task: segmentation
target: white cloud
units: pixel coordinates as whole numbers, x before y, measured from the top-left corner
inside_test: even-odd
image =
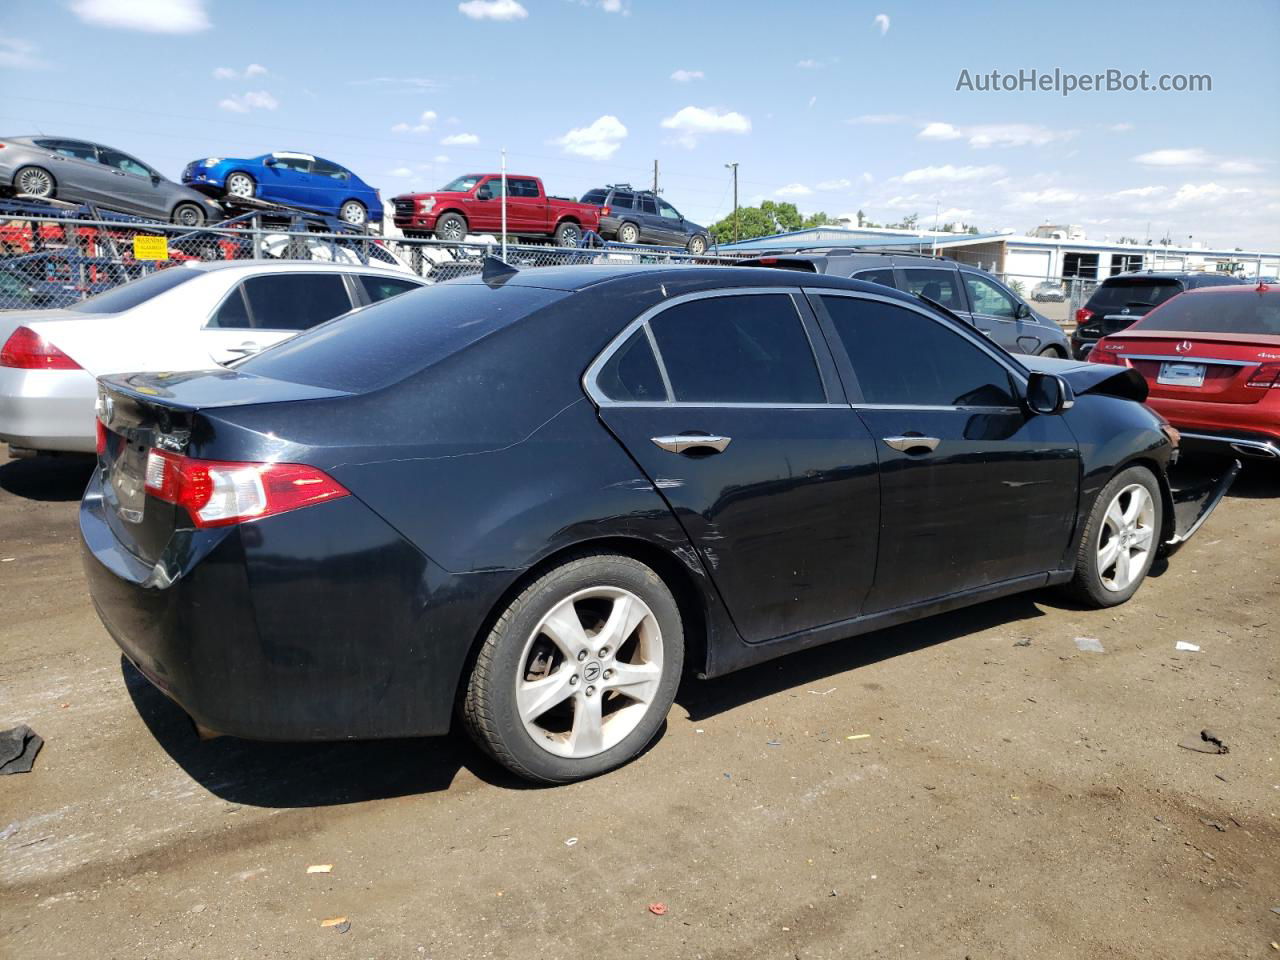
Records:
[[[388,176],[402,178],[407,178],[413,176],[414,171],[411,168],[402,166],[389,171]]]
[[[751,131],[751,122],[749,118],[737,112],[722,112],[715,108],[705,108],[693,106],[686,106],[673,115],[662,120],[660,126],[677,132],[676,142],[690,148],[695,146],[700,136],[708,134],[721,133],[746,134]]]
[[[266,75],[268,71],[266,67],[260,64],[252,63],[245,68],[244,75],[247,78]]]
[[[1229,174],[1256,174],[1264,172],[1262,166],[1254,161],[1239,159],[1235,160],[1221,160],[1216,167],[1219,172]]]
[[[844,178],[822,181],[816,185],[816,189],[820,191],[837,191],[845,189],[851,186],[851,181]]]
[[[447,136],[440,141],[441,145],[448,146],[469,146],[479,144],[479,136],[469,133],[460,133]]]
[[[624,15],[629,15],[629,5],[620,0],[599,0],[598,6],[606,13],[620,13]]]
[[[102,27],[137,30],[147,32],[177,34],[196,33],[212,26],[205,9],[204,0],[73,0],[70,7],[73,13],[86,23]]]
[[[1058,206],[1081,204],[1086,199],[1084,195],[1066,190],[1062,188],[1051,187],[1038,191],[1025,191],[1014,194],[1016,203],[1023,206],[1057,205]]]
[[[458,5],[458,10],[467,17],[474,20],[485,20],[506,21],[521,20],[527,18],[529,12],[516,0],[467,0]]]
[[[1108,195],[1108,199],[1125,199],[1136,198],[1140,199],[1147,198],[1158,195],[1167,191],[1166,187],[1158,185],[1152,185],[1141,187],[1124,189]]]
[[[1132,131],[1134,128],[1134,124],[1127,122],[1119,122],[1109,125],[1107,128],[1108,131],[1116,133],[1124,133]]]
[[[415,123],[399,122],[391,127],[391,133],[422,133],[429,132],[438,117],[437,112],[430,110],[425,110],[420,116],[419,120]]]
[[[701,70],[696,70],[676,69],[670,76],[671,80],[681,83],[686,83],[704,78],[704,72]]]
[[[237,97],[230,97],[219,101],[218,106],[224,110],[237,113],[247,113],[254,109],[273,111],[279,107],[279,101],[267,91],[249,91]]]
[[[1211,203],[1215,204],[1233,195],[1241,196],[1251,194],[1249,190],[1237,187],[1235,188],[1225,187],[1214,182],[1199,184],[1186,183],[1179,188],[1167,204],[1171,208],[1177,208]]]
[[[29,42],[15,37],[0,36],[0,68],[33,70],[47,68],[49,64],[36,55],[38,48]]]
[[[823,67],[824,65],[821,61],[814,59],[803,59],[797,62],[796,67],[803,69],[818,69]]]
[[[873,22],[879,29],[883,37],[890,29],[890,19],[888,15],[882,13],[877,15],[873,18]]]
[[[815,106],[818,99],[816,95],[811,95],[806,106],[810,109]]]
[[[946,164],[939,166],[929,166],[909,171],[897,179],[904,183],[948,183],[969,182],[977,180],[992,180],[1003,176],[1005,171],[1002,167],[994,165],[978,166],[957,166]]]
[[[221,80],[242,78],[249,79],[254,77],[265,76],[269,72],[265,66],[255,63],[247,65],[242,74],[234,68],[220,66],[215,68],[212,73],[213,78]]]
[[[852,118],[849,122],[854,124],[871,125],[889,125],[902,123],[906,122],[908,118],[902,115],[896,114],[866,114]]]
[[[1220,173],[1232,175],[1257,174],[1263,172],[1262,164],[1247,158],[1228,158],[1215,155],[1200,148],[1165,148],[1134,156],[1134,162],[1147,166],[1170,168],[1195,167],[1212,168]]]
[[[607,160],[615,154],[628,134],[627,128],[613,115],[603,115],[588,126],[572,129],[552,142],[562,147],[565,153],[597,160]]]
[[[447,155],[439,154],[433,157],[433,162],[442,164],[450,162],[450,159]]]
[[[963,208],[951,207],[938,211],[935,215],[935,221],[939,227],[948,222],[966,220],[974,215],[975,210],[968,208]]]
[[[358,86],[398,87],[404,90],[420,90],[435,89],[438,85],[433,79],[418,77],[400,77],[381,76],[364,79],[347,81],[347,85]]]
[[[235,79],[238,75],[236,69],[225,67],[218,67],[214,69],[212,74],[215,79]]]
[[[925,124],[917,134],[917,139],[943,141],[966,139],[969,146],[974,148],[1030,146],[1043,146],[1054,142],[1068,140],[1075,136],[1076,130],[1054,130],[1041,125],[1027,124],[992,124],[961,126],[936,121]]]
[[[797,183],[792,183],[778,189],[774,194],[779,197],[800,197],[807,196],[813,193],[812,189],[803,184]]]

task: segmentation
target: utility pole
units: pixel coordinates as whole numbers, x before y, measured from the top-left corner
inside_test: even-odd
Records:
[[[507,260],[507,191],[506,168],[506,152],[504,146],[501,151],[501,230],[502,234],[501,243],[501,256],[504,264]]]
[[[655,157],[653,172],[653,181],[652,190],[655,195],[659,193],[659,161]]]
[[[739,230],[738,203],[738,162],[726,163],[725,167],[732,170],[733,182],[733,196],[734,242],[738,242]]]

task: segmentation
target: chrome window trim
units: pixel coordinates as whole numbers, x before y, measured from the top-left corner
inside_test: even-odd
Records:
[[[1250,367],[1258,365],[1264,361],[1243,361],[1215,358],[1177,355],[1150,355],[1118,353],[1113,356],[1125,359],[1157,361],[1168,362],[1199,363],[1238,367]]]
[[[979,413],[1022,414],[1023,410],[1019,407],[1001,406],[943,405],[889,404],[874,404],[857,403],[849,405],[854,409],[881,410],[901,410]]]
[[[805,294],[812,296],[841,296],[856,299],[867,299],[879,301],[916,312],[936,323],[983,351],[1011,374],[1025,391],[1030,371],[1020,366],[1010,366],[1010,357],[996,352],[984,338],[969,337],[962,331],[954,330],[933,312],[913,303],[875,293],[854,291],[834,288],[803,287]],[[890,405],[897,408],[901,405]]]
[[[629,323],[614,337],[588,366],[581,379],[581,384],[588,397],[599,407],[794,409],[848,408],[848,404],[831,402],[811,403],[740,402],[711,401],[703,402],[676,401],[661,353],[649,324],[651,319],[673,307],[698,300],[746,295],[782,294],[790,299],[797,323],[810,348],[815,374],[825,395],[826,386],[815,348],[804,322],[804,317],[794,299],[801,291],[800,287],[767,286],[722,288],[692,292],[667,299],[647,309]],[[600,371],[612,356],[631,336],[638,327],[644,329],[667,391],[667,401],[619,401],[608,398],[599,387],[597,380]]]

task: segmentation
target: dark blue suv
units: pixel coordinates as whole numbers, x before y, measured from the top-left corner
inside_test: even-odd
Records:
[[[682,247],[696,255],[704,254],[710,242],[707,228],[686,219],[669,203],[651,191],[633,189],[630,184],[619,184],[591,190],[583,195],[580,202],[602,207],[599,232],[604,239],[630,244],[650,244]]]

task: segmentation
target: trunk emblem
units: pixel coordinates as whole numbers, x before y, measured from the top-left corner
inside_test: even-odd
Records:
[[[1175,350],[1180,353],[1185,353],[1190,351],[1193,347],[1192,341],[1185,340],[1175,345]]]

